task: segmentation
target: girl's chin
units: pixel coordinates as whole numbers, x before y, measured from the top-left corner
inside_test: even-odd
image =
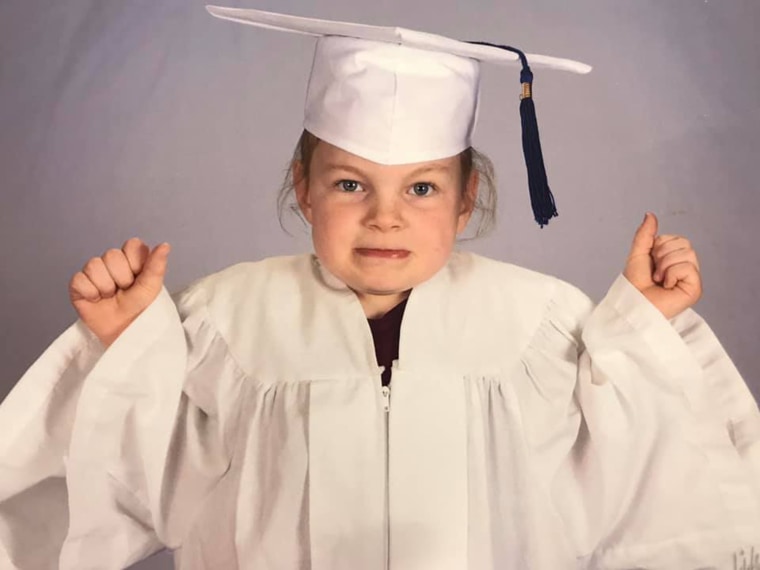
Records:
[[[373,275],[366,275],[360,276],[354,275],[345,282],[349,288],[358,294],[377,295],[377,296],[388,295],[397,295],[403,293],[407,293],[415,287],[428,280],[433,275],[408,274],[404,275],[400,273],[393,276],[391,271],[378,272]]]
[[[408,295],[409,291],[414,287],[410,286],[405,287],[401,286],[392,287],[390,286],[378,286],[380,285],[371,286],[363,285],[355,287],[349,285],[349,288],[358,295],[385,296]]]

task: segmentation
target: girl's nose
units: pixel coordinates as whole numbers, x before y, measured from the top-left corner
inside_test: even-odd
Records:
[[[370,228],[383,231],[387,231],[399,229],[403,226],[402,205],[397,197],[386,197],[375,194],[369,206],[365,220],[365,224]]]

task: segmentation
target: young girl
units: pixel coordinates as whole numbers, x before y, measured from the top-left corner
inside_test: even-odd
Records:
[[[657,219],[649,213],[636,232],[624,271],[596,307],[577,289],[555,278],[453,249],[478,204],[481,174],[469,143],[477,105],[478,63],[471,57],[504,58],[504,51],[396,29],[391,44],[380,28],[311,21],[254,11],[214,9],[216,15],[275,28],[319,33],[302,135],[291,171],[298,208],[311,227],[315,253],[234,265],[171,296],[162,285],[170,247],[165,243],[151,250],[137,238],[92,260],[70,280],[71,299],[81,319],[60,336],[21,379],[0,410],[0,568],[122,568],[166,546],[174,550],[177,567],[187,570],[241,568],[272,569],[731,568],[760,552],[760,414],[747,388],[706,323],[690,309],[702,293],[697,256],[684,237],[657,234]]]

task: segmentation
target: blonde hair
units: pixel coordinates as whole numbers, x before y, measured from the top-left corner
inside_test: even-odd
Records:
[[[477,195],[472,214],[477,221],[474,237],[481,237],[491,231],[495,223],[495,214],[497,202],[495,175],[493,164],[489,158],[471,146],[459,154],[462,177],[461,190],[465,193],[467,182],[474,168],[479,176],[479,182]],[[296,181],[293,177],[293,164],[300,161],[303,166],[301,170],[303,178],[308,178],[311,161],[315,149],[320,139],[306,130],[303,130],[287,168],[277,199],[278,216],[281,227],[287,232],[284,223],[284,213],[286,209],[293,213],[305,224],[306,223],[294,198]]]

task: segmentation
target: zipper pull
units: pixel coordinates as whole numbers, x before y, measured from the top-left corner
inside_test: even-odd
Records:
[[[384,404],[384,410],[385,412],[389,412],[390,408],[390,387],[388,386],[382,386],[381,391],[383,396]]]

